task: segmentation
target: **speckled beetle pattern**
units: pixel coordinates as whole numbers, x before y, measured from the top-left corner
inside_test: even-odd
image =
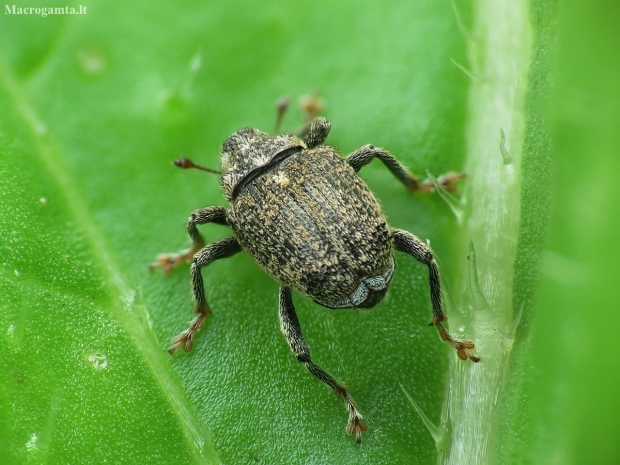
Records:
[[[210,311],[205,295],[201,270],[216,260],[229,257],[243,250],[249,254],[263,270],[280,283],[279,312],[282,332],[295,356],[312,374],[343,398],[349,415],[347,432],[355,435],[358,444],[367,427],[346,387],[312,361],[294,309],[291,290],[295,290],[328,308],[372,308],[386,295],[395,268],[393,250],[405,252],[428,267],[433,318],[431,324],[436,326],[442,339],[450,343],[461,359],[477,362],[478,358],[468,351],[474,347],[473,342],[455,340],[441,324],[446,318],[443,307],[439,271],[431,249],[413,234],[389,226],[378,202],[357,171],[377,157],[410,190],[430,192],[434,187],[429,181],[421,182],[387,151],[367,145],[344,158],[332,147],[323,144],[332,125],[320,116],[308,124],[303,137],[290,133],[273,136],[252,128],[241,129],[226,140],[220,151],[220,184],[223,195],[230,203],[229,208],[215,206],[194,210],[187,224],[187,232],[193,243],[191,248],[178,254],[160,255],[152,268],[161,267],[167,273],[184,261],[191,261],[191,278],[197,316],[188,329],[175,338],[170,353],[182,347],[187,351],[191,350],[194,338]],[[229,226],[235,235],[207,245],[196,225],[215,223]],[[440,178],[440,183],[449,190],[461,175],[450,173]],[[181,167],[208,170],[186,159],[174,162]]]

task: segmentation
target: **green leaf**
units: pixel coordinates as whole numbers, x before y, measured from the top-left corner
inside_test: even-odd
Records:
[[[348,385],[370,427],[360,448],[345,431],[346,413],[341,402],[293,358],[278,328],[277,285],[244,254],[214,264],[203,272],[212,312],[190,355],[166,355],[172,337],[185,328],[192,309],[187,266],[167,277],[147,270],[157,254],[185,247],[184,222],[193,208],[224,203],[215,176],[175,169],[170,162],[181,155],[215,167],[220,143],[232,132],[247,125],[272,130],[277,99],[287,93],[294,99],[317,89],[327,102],[326,116],[334,122],[329,142],[347,153],[366,143],[384,146],[420,175],[462,169],[466,96],[469,78],[449,61],[465,62],[465,46],[450,4],[330,2],[275,3],[221,2],[147,5],[112,2],[88,2],[86,15],[1,15],[0,104],[2,302],[0,317],[0,437],[5,438],[0,457],[6,463],[100,463],[248,463],[404,463],[433,461],[434,443],[402,392],[401,384],[436,423],[443,400],[448,349],[427,325],[430,315],[426,269],[407,256],[396,256],[398,270],[387,299],[373,311],[330,311],[298,295],[293,297],[315,361]],[[456,220],[440,197],[409,195],[382,166],[371,165],[362,174],[380,198],[392,225],[431,239],[449,284],[464,256],[454,257]],[[209,226],[202,228],[209,241],[231,234],[224,227]],[[296,129],[303,116],[295,109],[285,118],[285,129]]]
[[[3,14],[0,18],[0,409],[0,463],[390,463],[618,463],[617,379],[611,330],[618,319],[613,269],[617,259],[618,90],[617,31],[613,5],[601,1],[584,7],[569,3],[557,18],[557,2],[358,2],[230,2],[149,3],[87,2],[84,15]],[[430,240],[442,268],[452,333],[475,340],[480,364],[462,363],[429,326],[428,270],[409,257],[396,254],[397,271],[387,298],[372,311],[331,311],[297,294],[293,297],[314,361],[348,385],[370,427],[359,447],[345,431],[346,414],[341,401],[297,363],[279,331],[277,285],[244,254],[215,263],[202,272],[212,311],[190,354],[166,355],[172,338],[186,327],[192,308],[187,266],[167,276],[147,270],[157,254],[186,247],[185,222],[193,208],[225,204],[214,175],[177,170],[170,161],[183,155],[215,168],[220,144],[243,125],[272,130],[277,99],[286,94],[295,99],[316,90],[324,98],[333,127],[328,142],[346,154],[367,143],[386,148],[419,175],[465,170],[468,178],[452,209],[440,196],[410,195],[379,162],[361,172],[381,201],[391,224]],[[202,227],[209,242],[231,234],[225,227]],[[283,123],[285,131],[297,128],[303,117],[294,107]]]

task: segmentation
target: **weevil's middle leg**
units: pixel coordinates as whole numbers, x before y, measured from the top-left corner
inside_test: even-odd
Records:
[[[346,161],[357,171],[372,161],[375,157],[380,159],[389,170],[410,190],[424,192],[433,192],[435,189],[433,182],[429,179],[422,181],[416,176],[412,174],[391,154],[387,151],[381,148],[377,148],[371,145],[366,145],[346,157]],[[452,193],[457,190],[455,184],[458,180],[465,178],[465,173],[459,173],[449,172],[437,178],[437,183]]]
[[[191,260],[198,251],[204,247],[205,242],[204,238],[197,229],[197,225],[209,223],[214,223],[222,225],[228,225],[226,218],[226,208],[219,206],[212,206],[206,208],[198,209],[192,212],[187,222],[186,231],[192,242],[191,247],[178,253],[166,254],[160,254],[157,258],[157,262],[150,265],[150,269],[162,268],[165,274],[170,273],[174,268],[183,263]]]
[[[171,355],[181,347],[187,352],[191,351],[194,337],[196,333],[202,326],[206,317],[211,312],[206,299],[203,281],[201,273],[201,268],[206,267],[214,261],[220,259],[231,257],[242,250],[240,245],[235,237],[229,237],[210,244],[198,252],[193,258],[193,263],[191,267],[191,278],[192,288],[195,304],[195,311],[198,315],[186,330],[173,339],[173,346],[168,350]]]
[[[449,342],[457,352],[458,357],[462,360],[470,359],[474,362],[478,362],[481,359],[467,351],[476,347],[472,341],[463,341],[453,338],[448,331],[441,323],[447,319],[443,306],[441,291],[441,284],[439,272],[434,256],[430,248],[416,236],[406,231],[398,229],[393,229],[393,240],[396,249],[411,255],[418,261],[427,265],[429,269],[429,280],[431,300],[433,311],[433,319],[431,324],[437,327],[442,340]]]
[[[362,432],[366,431],[367,427],[356,407],[354,400],[350,395],[344,385],[340,383],[320,367],[311,361],[310,350],[304,339],[293,304],[290,288],[280,287],[280,302],[279,309],[281,329],[289,346],[297,359],[305,365],[312,375],[327,385],[338,395],[342,396],[349,415],[349,418],[346,430],[350,434],[355,434],[357,444],[361,443],[362,437]]]

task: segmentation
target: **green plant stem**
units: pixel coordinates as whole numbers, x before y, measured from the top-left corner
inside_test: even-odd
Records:
[[[454,360],[448,383],[448,394],[442,420],[447,425],[450,440],[439,454],[439,462],[447,464],[482,464],[493,463],[499,415],[499,404],[509,363],[513,338],[514,316],[519,310],[513,308],[513,275],[520,220],[520,165],[525,133],[525,103],[532,43],[528,1],[478,0],[474,10],[474,27],[468,38],[473,71],[477,79],[472,80],[469,101],[469,117],[466,171],[469,178],[466,200],[467,209],[464,224],[465,237],[471,240],[469,277],[470,311],[465,315],[455,315],[451,320],[453,334],[458,335],[457,327],[462,324],[466,332],[476,343],[476,353],[482,360],[476,365]],[[512,157],[511,165],[505,165],[500,146],[500,127],[506,135],[505,144]]]

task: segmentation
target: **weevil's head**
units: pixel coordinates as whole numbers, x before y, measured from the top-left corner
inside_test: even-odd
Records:
[[[273,136],[253,128],[244,128],[229,136],[220,149],[220,163],[221,171],[220,184],[223,195],[230,201],[236,196],[239,185],[252,173],[263,168],[274,162],[288,150],[301,149],[307,148],[305,142],[293,134],[289,133]]]

